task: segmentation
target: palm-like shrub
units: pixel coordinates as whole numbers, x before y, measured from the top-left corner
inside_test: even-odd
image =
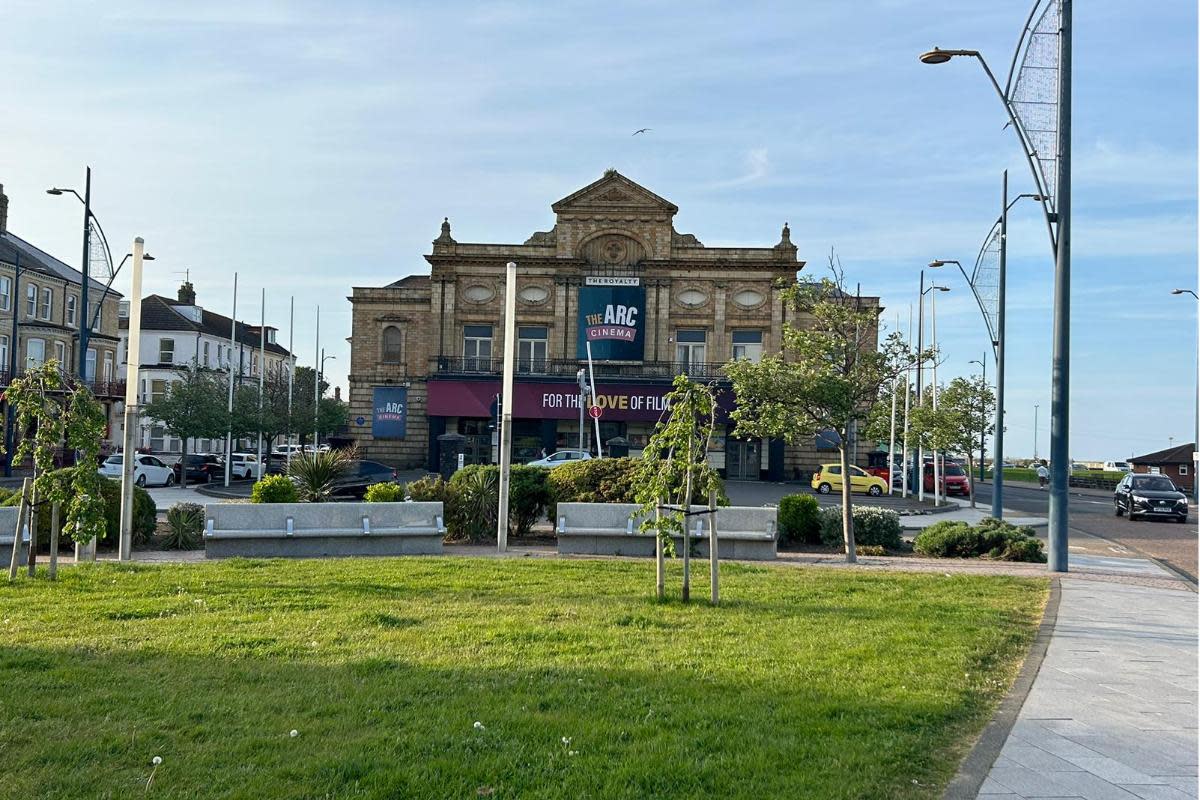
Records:
[[[451,481],[459,490],[459,532],[471,541],[480,541],[495,533],[499,493],[499,470],[479,470],[470,472],[461,480]]]
[[[167,531],[162,538],[161,543],[165,549],[173,549],[186,550],[196,549],[200,544],[204,521],[204,510],[199,504],[191,503],[179,503],[169,509],[166,515]]]
[[[295,483],[301,502],[325,502],[330,499],[337,479],[342,476],[354,458],[352,451],[339,450],[323,451],[304,453],[293,457],[288,468],[288,476]]]

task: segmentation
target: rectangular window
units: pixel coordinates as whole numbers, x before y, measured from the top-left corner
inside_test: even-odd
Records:
[[[763,335],[761,330],[734,330],[732,334],[732,358],[736,360],[741,359],[747,360],[757,363],[761,358],[763,346],[762,345]]]
[[[0,335],[0,371],[7,373],[9,369],[9,337],[6,335]]]
[[[165,440],[166,432],[164,427],[155,425],[150,428],[150,448],[152,451],[161,452],[165,449]]]
[[[490,371],[492,352],[492,325],[465,325],[463,350],[464,360],[464,369],[471,371]]]
[[[103,308],[102,304],[98,304],[95,311],[94,329],[98,331],[101,330],[103,321]]]
[[[160,401],[164,399],[167,387],[167,380],[155,379],[150,381],[150,402],[152,403]]]
[[[27,340],[26,349],[26,368],[28,369],[40,366],[45,362],[45,340],[38,338],[32,338]]]
[[[39,287],[35,284],[30,283],[26,289],[26,316],[33,319],[36,315],[37,305],[37,300]]]
[[[211,366],[210,361],[210,343],[207,341],[203,341],[203,357],[202,364],[205,366]]]
[[[72,295],[67,295],[65,303],[65,309],[66,325],[73,326],[77,324],[77,298]]]
[[[114,357],[112,351],[106,351],[104,355],[104,364],[103,379],[107,384],[113,380],[114,368]]]
[[[66,344],[60,341],[56,341],[54,344],[55,359],[59,362],[60,368],[65,372],[69,372],[66,355]]]
[[[252,353],[251,368],[251,375],[257,375],[259,370],[259,358],[258,353]]]
[[[12,280],[5,276],[0,276],[0,310],[8,311],[11,310],[12,300]]]
[[[174,363],[174,340],[170,338],[160,338],[159,343],[159,356],[158,363],[165,364]]]
[[[1188,466],[1181,464],[1178,469],[1178,473],[1181,477],[1188,474]]]
[[[676,365],[679,370],[685,372],[690,371],[705,363],[706,353],[706,332],[702,330],[676,330]]]
[[[519,326],[518,333],[517,370],[521,372],[545,372],[547,364],[548,338],[548,328],[543,326]]]
[[[96,350],[92,348],[88,348],[86,355],[85,366],[85,381],[94,381],[96,376],[97,354]]]
[[[51,316],[53,301],[53,290],[47,287],[42,289],[41,299],[40,319],[49,320]]]

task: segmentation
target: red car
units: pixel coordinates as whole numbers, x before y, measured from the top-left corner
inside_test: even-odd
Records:
[[[942,490],[945,495],[959,494],[967,497],[971,492],[969,479],[961,465],[951,463],[944,463],[941,470]],[[934,491],[934,466],[931,462],[924,465],[924,491],[929,493]]]

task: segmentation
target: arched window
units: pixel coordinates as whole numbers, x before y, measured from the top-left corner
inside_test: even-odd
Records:
[[[402,333],[401,329],[395,326],[389,326],[384,328],[382,336],[382,361],[385,363],[398,363],[402,361]]]

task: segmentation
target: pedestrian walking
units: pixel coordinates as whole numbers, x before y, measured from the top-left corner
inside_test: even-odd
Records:
[[[1047,483],[1050,473],[1044,462],[1038,464],[1036,471],[1039,483],[1039,488],[1043,490],[1046,488]]]

